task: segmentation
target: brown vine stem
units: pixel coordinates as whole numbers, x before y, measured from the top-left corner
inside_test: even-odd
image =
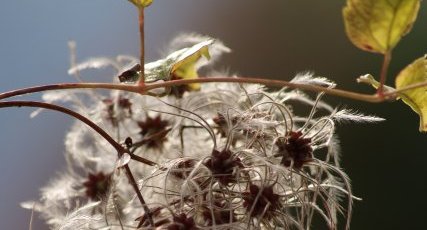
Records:
[[[137,7],[138,9],[139,25],[140,45],[140,79],[144,79],[145,69],[144,65],[145,63],[145,41],[144,22],[144,7]],[[139,81],[140,86],[145,84],[144,81]]]
[[[317,92],[323,92],[330,95],[346,98],[363,101],[375,103],[382,102],[384,99],[379,98],[377,95],[364,94],[343,90],[330,88],[314,85],[302,84],[279,80],[275,80],[259,78],[219,77],[214,77],[210,78],[206,78],[186,79],[170,81],[148,84],[144,87],[140,88],[145,92],[153,89],[187,84],[196,83],[218,82],[241,83],[259,84],[267,86],[278,87],[286,87],[290,88],[303,90]]]
[[[211,77],[207,78],[185,79],[162,82],[151,83],[143,85],[117,84],[111,83],[66,83],[38,86],[20,89],[2,93],[0,93],[0,100],[20,95],[51,90],[72,89],[102,89],[119,90],[137,93],[145,95],[150,90],[167,87],[196,83],[224,82],[235,83],[243,83],[258,84],[275,87],[285,87],[316,92],[323,92],[330,95],[362,101],[374,103],[382,102],[389,98],[384,97],[380,97],[377,95],[364,94],[343,90],[323,87],[321,86],[294,83],[280,80],[274,80],[258,78],[226,77]]]
[[[423,87],[426,87],[427,85],[427,81],[424,82],[416,83],[408,85],[399,89],[393,90],[395,91],[387,92],[386,92],[383,94],[385,98],[390,98],[398,96],[399,93],[402,93],[406,91]]]
[[[20,95],[39,92],[54,90],[71,89],[101,89],[120,90],[138,93],[138,87],[136,86],[122,84],[104,83],[60,83],[56,84],[37,86],[31,87],[10,91],[8,92],[0,93],[0,100]]]
[[[383,63],[381,68],[380,77],[380,84],[377,90],[377,93],[380,98],[384,97],[384,86],[386,81],[387,75],[388,70],[391,59],[391,51],[387,51],[384,55]]]
[[[57,111],[71,116],[81,121],[87,125],[95,131],[111,144],[116,150],[121,156],[126,150],[118,143],[107,133],[101,128],[97,125],[84,116],[78,113],[63,107],[47,103],[31,101],[0,101],[0,108],[7,107],[34,107],[47,109]]]
[[[119,159],[123,154],[127,153],[131,155],[131,158],[136,155],[128,153],[130,152],[122,146],[117,142],[107,133],[101,128],[90,120],[84,116],[78,113],[64,107],[51,104],[47,103],[32,101],[0,101],[0,108],[9,107],[34,107],[57,111],[66,114],[75,118],[81,121],[90,127],[100,135],[106,140],[115,148],[118,153]],[[131,184],[137,195],[140,202],[144,209],[147,214],[149,222],[154,226],[154,224],[151,213],[147,206],[145,201],[140,191],[137,183],[127,163],[124,167],[128,178]],[[138,157],[138,161],[153,166],[157,164],[142,157]]]
[[[152,166],[158,165],[156,163],[144,158],[132,154],[120,144],[116,141],[105,131],[86,117],[78,113],[64,107],[48,103],[32,101],[0,101],[0,108],[9,107],[34,107],[57,111],[66,114],[75,118],[86,124],[101,136],[113,146],[118,153],[119,157],[126,153],[130,154],[131,158],[147,165]]]
[[[130,183],[135,191],[136,191],[137,196],[143,208],[145,213],[147,214],[148,220],[151,226],[153,227],[155,226],[151,212],[146,203],[140,191],[137,183],[127,163],[124,167]]]

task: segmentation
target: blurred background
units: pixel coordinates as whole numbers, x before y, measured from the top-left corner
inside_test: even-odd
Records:
[[[169,1],[155,0],[146,12],[146,56],[149,61],[156,60],[171,39],[180,32],[196,32],[220,39],[234,51],[225,56],[217,66],[243,76],[252,76],[289,80],[298,72],[310,70],[337,82],[339,87],[360,92],[374,92],[370,87],[356,84],[355,79],[366,72],[378,76],[382,58],[378,55],[363,52],[354,47],[345,36],[341,13],[345,0],[301,0],[297,1],[285,0],[260,1],[254,0],[179,0]],[[66,42],[74,39],[77,43],[77,54],[80,61],[93,56],[114,56],[118,54],[138,55],[137,13],[135,9],[125,0],[80,0],[66,1],[44,0],[3,1],[0,10],[0,91],[51,83],[75,81],[65,73],[69,66],[69,53]],[[328,96],[324,99],[337,106],[343,106],[386,118],[386,122],[367,125],[344,124],[337,127],[341,141],[343,167],[350,177],[355,194],[364,200],[360,202],[355,202],[352,229],[420,229],[425,228],[427,183],[427,134],[418,133],[419,117],[401,102],[372,104]],[[20,202],[39,198],[38,190],[66,166],[63,157],[63,138],[73,120],[59,113],[45,112],[32,119],[28,118],[33,109],[0,109],[0,225],[2,229],[28,229],[31,212],[18,207]],[[393,76],[413,60],[423,55],[427,50],[427,3],[423,1],[418,20],[411,33],[403,39],[394,51],[389,76]],[[41,220],[36,220],[32,229],[47,229]],[[28,99],[40,99],[40,94],[24,97]],[[393,78],[389,77],[387,84],[394,85]]]

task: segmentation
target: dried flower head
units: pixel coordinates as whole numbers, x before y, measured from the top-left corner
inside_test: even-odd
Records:
[[[278,210],[280,204],[279,200],[280,196],[273,191],[273,186],[267,186],[263,187],[252,184],[249,187],[248,192],[243,192],[243,207],[245,207],[248,214],[252,217],[258,217],[262,219],[267,219],[274,215],[274,212]]]
[[[205,166],[212,172],[212,176],[219,181],[220,184],[224,185],[228,185],[228,184],[236,181],[235,176],[236,172],[238,168],[243,168],[243,165],[239,157],[233,155],[231,151],[225,149],[225,150],[221,151],[215,150],[212,153],[211,157],[205,162]]]
[[[283,155],[281,162],[281,164],[287,167],[293,166],[296,169],[300,169],[303,165],[311,160],[313,156],[312,155],[313,150],[311,146],[310,147],[311,142],[311,138],[305,138],[302,133],[303,132],[297,131],[299,132],[290,131],[286,138],[279,138],[276,144],[278,148],[279,154]]]
[[[106,196],[111,184],[111,175],[106,175],[102,172],[100,172],[96,174],[89,173],[87,181],[84,182],[83,185],[86,189],[85,193],[86,193],[87,196],[93,200],[99,200]]]
[[[143,121],[139,121],[138,124],[141,130],[139,133],[142,135],[142,139],[141,144],[147,146],[147,148],[156,148],[161,149],[163,145],[163,143],[167,140],[166,136],[170,130],[169,128],[168,130],[169,122],[166,120],[162,120],[160,116],[161,115],[159,115],[154,118],[147,116],[145,120]]]
[[[71,102],[74,107],[122,144],[129,159],[123,163],[118,158],[118,152],[106,140],[79,123],[75,123],[67,134],[65,141],[69,171],[52,183],[43,188],[41,201],[30,207],[29,203],[23,206],[39,211],[52,228],[75,229],[83,228],[126,229],[142,228],[155,229],[309,229],[314,215],[323,218],[330,230],[338,227],[338,213],[344,213],[347,226],[350,220],[353,197],[348,177],[339,167],[339,148],[335,130],[337,121],[375,122],[382,119],[357,113],[347,110],[338,110],[322,101],[322,93],[314,99],[300,91],[286,88],[276,90],[257,85],[222,83],[212,83],[198,86],[183,86],[172,88],[172,94],[159,98],[120,92],[101,94],[95,91],[74,91],[46,93],[43,98],[49,102]],[[127,85],[135,81],[141,68],[136,63],[136,58],[120,56],[115,59],[97,58],[73,66],[69,72],[75,74],[88,68],[114,67],[113,76],[119,76]],[[210,40],[203,42],[206,37],[195,35],[182,35],[172,43],[184,53],[201,42],[214,59],[222,53],[230,51],[221,42]],[[196,77],[197,69],[207,64],[206,60],[198,60],[198,53],[191,76],[175,76],[173,71],[160,69],[165,59],[145,65],[151,80],[171,80],[175,78]],[[298,74],[291,82],[335,87],[335,84],[323,78],[314,77],[311,73]],[[295,114],[294,106],[308,106],[309,114]],[[156,162],[154,167],[141,164],[140,157]],[[138,183],[129,183],[129,170]],[[180,53],[167,56],[180,59]],[[345,207],[341,201],[344,196],[348,202]],[[89,176],[81,176],[75,168]],[[129,167],[127,172],[123,166]]]

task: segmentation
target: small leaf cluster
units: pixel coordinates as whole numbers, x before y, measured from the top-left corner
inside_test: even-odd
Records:
[[[387,68],[390,61],[393,48],[397,45],[401,38],[410,32],[419,12],[421,0],[347,0],[347,4],[343,11],[345,25],[347,34],[352,43],[359,48],[366,51],[383,54],[385,58],[381,74],[381,82],[372,84],[375,88],[379,88],[379,95],[381,96],[384,88],[388,88],[389,91],[394,89],[392,87],[384,86],[386,77]],[[418,84],[427,82],[427,67],[426,56],[416,59],[416,60],[401,71],[395,79],[395,84],[397,92],[397,97],[402,99],[407,104],[420,116],[420,131],[427,131],[427,104],[426,100],[427,94],[424,85],[416,86]],[[362,77],[361,82],[373,83],[376,81],[365,81]]]

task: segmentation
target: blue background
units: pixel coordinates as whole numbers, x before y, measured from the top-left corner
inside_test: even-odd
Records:
[[[363,52],[354,47],[345,36],[341,14],[344,1],[288,0],[259,1],[253,0],[205,0],[155,0],[146,13],[146,54],[148,61],[157,59],[169,40],[180,32],[197,32],[219,38],[233,50],[219,65],[243,76],[265,77],[288,80],[298,72],[312,70],[337,82],[340,87],[361,92],[373,92],[369,87],[355,84],[355,78],[364,73],[378,74],[382,60],[380,56]],[[92,56],[114,56],[118,54],[138,55],[137,11],[125,0],[78,0],[68,1],[46,0],[12,0],[2,2],[0,9],[0,91],[51,83],[75,81],[65,73],[69,66],[68,40],[77,41],[78,60],[82,60]],[[330,97],[326,97],[333,105],[347,105],[364,113],[373,114],[386,118],[387,122],[371,125],[342,124],[337,130],[342,142],[343,166],[350,176],[355,194],[365,199],[361,202],[356,202],[352,229],[418,229],[424,226],[427,186],[426,159],[427,135],[418,132],[418,116],[400,102],[395,103],[371,104]],[[33,119],[28,118],[32,109],[0,109],[0,229],[28,229],[30,212],[19,207],[19,202],[39,198],[38,189],[64,167],[63,150],[63,137],[73,121],[59,113],[45,112]],[[409,35],[404,38],[395,50],[389,73],[393,76],[406,65],[427,51],[427,4],[423,2],[418,21]],[[41,221],[37,220],[32,229],[46,229]],[[24,97],[30,99],[40,99],[39,94]],[[110,76],[91,79],[103,81],[109,80]],[[390,76],[387,83],[393,86],[393,80]]]

